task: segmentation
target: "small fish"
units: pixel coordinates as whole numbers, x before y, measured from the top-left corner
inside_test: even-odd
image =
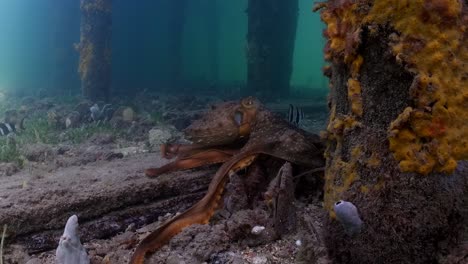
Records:
[[[97,121],[100,115],[100,110],[98,105],[96,104],[94,104],[91,108],[90,106],[91,118],[93,121]]]
[[[0,122],[0,136],[5,136],[10,134],[14,134],[16,133],[18,128],[22,130],[25,130],[24,125],[24,121],[27,115],[23,115],[20,119],[18,112],[15,110],[7,110],[5,113],[5,117],[3,121],[4,122]]]
[[[0,123],[0,136],[5,136],[11,133],[15,133],[16,131],[15,125],[12,123]]]
[[[91,108],[90,106],[90,116],[92,121],[109,121],[111,118],[114,111],[111,104],[107,104],[102,107],[102,109],[99,108],[98,104],[94,104]]]
[[[295,105],[289,104],[288,118],[288,122],[296,126],[300,126],[302,122],[305,117],[305,115],[302,109],[302,108],[294,106]]]

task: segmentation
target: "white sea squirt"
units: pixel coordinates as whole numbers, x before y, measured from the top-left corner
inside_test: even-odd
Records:
[[[334,204],[334,210],[336,214],[338,221],[340,221],[344,228],[346,233],[349,235],[353,235],[357,234],[361,232],[363,226],[363,222],[360,217],[358,211],[356,207],[353,203],[346,201],[340,200]]]
[[[252,234],[257,235],[258,235],[263,232],[264,229],[265,231],[265,227],[263,226],[254,226],[251,231]]]
[[[58,264],[89,264],[90,262],[89,258],[85,249],[82,245],[78,236],[78,219],[76,215],[72,215],[68,220],[65,227],[64,232],[60,239],[58,249],[57,247],[55,262]]]

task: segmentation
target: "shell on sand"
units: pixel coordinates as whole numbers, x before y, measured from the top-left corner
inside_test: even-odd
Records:
[[[126,107],[122,112],[122,119],[125,121],[130,122],[135,120],[135,114],[134,110],[130,107]]]

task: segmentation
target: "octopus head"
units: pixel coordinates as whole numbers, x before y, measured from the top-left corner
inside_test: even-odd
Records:
[[[212,106],[210,110],[204,113],[204,115],[199,119],[194,121],[190,126],[186,128],[184,132],[187,138],[197,144],[209,146],[227,145],[233,143],[242,138],[249,136],[251,127],[255,120],[257,111],[260,107],[260,102],[255,98],[252,97],[242,98],[241,102],[235,101],[225,102]]]

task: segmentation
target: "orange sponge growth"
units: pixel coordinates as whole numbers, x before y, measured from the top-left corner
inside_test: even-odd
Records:
[[[352,113],[358,119],[362,114],[361,87],[359,81],[359,71],[363,59],[357,52],[357,48],[360,43],[360,33],[364,27],[368,28],[371,34],[377,30],[379,26],[393,28],[396,33],[391,36],[391,48],[398,62],[402,63],[416,76],[410,89],[412,106],[405,110],[389,127],[389,135],[390,149],[398,161],[402,171],[426,174],[435,171],[450,173],[455,169],[457,160],[468,159],[468,44],[467,35],[468,17],[467,6],[459,0],[365,0],[358,1],[346,0],[331,0],[319,7],[326,7],[322,14],[322,19],[327,25],[325,35],[328,39],[325,51],[326,59],[347,64],[350,70],[350,78],[347,83],[348,89],[348,98]]]
[[[350,108],[347,113],[336,113],[336,102],[331,102],[331,112],[327,129],[322,135],[329,143],[325,154],[327,158],[326,176],[325,206],[333,216],[332,204],[342,198],[349,189],[358,186],[363,193],[378,189],[382,186],[385,179],[378,179],[371,185],[360,185],[359,164],[374,168],[378,167],[382,164],[380,154],[374,153],[370,156],[361,153],[362,146],[353,144],[349,159],[343,159],[343,143],[347,134],[361,126],[361,119],[365,110],[363,106],[362,91],[360,76],[361,65],[366,64],[360,52],[362,32],[366,29],[366,34],[388,34],[390,51],[395,57],[396,62],[404,65],[406,70],[413,74],[414,79],[409,91],[409,105],[395,120],[388,125],[388,139],[390,152],[399,164],[400,170],[404,172],[416,172],[424,175],[435,171],[449,173],[453,172],[459,160],[468,159],[468,35],[466,31],[468,24],[468,5],[459,0],[329,0],[316,6],[316,10],[323,8],[321,16],[327,27],[324,33],[328,40],[325,49],[325,59],[336,65],[342,65],[348,70],[347,97]],[[329,67],[327,73],[331,72]]]
[[[389,129],[390,148],[396,159],[400,161],[400,167],[402,171],[412,171],[425,174],[435,171],[450,173],[454,171],[456,164],[456,160],[468,159],[468,43],[466,31],[467,20],[467,12],[462,12],[462,5],[460,0],[415,0],[407,1],[387,0],[385,1],[376,1],[365,21],[369,23],[388,23],[396,29],[400,35],[392,46],[394,54],[403,61],[416,76],[410,89],[410,94],[414,104],[413,108],[406,109],[392,124]]]
[[[359,14],[358,5],[354,0],[343,0],[341,1],[331,1],[327,2],[326,9],[321,14],[321,19],[328,25],[324,33],[328,40],[325,49],[325,59],[329,60],[334,59],[343,59],[347,62],[353,61],[356,48],[358,45],[360,40],[359,35],[361,22],[362,18]]]

